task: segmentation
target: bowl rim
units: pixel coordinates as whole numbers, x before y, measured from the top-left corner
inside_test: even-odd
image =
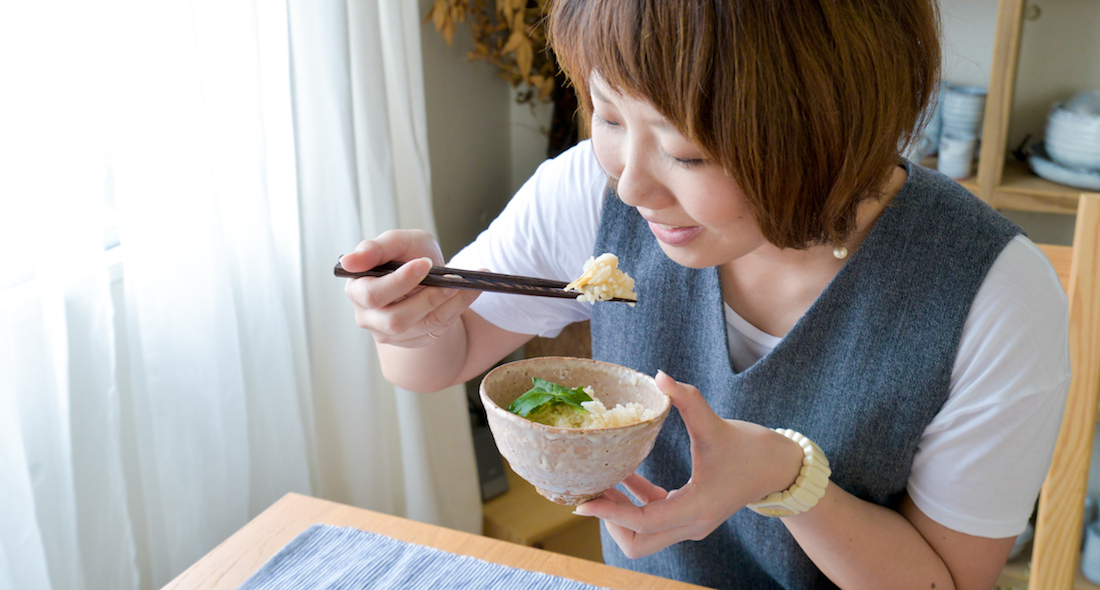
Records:
[[[1049,145],[1053,144],[1057,145],[1061,148],[1074,149],[1080,149],[1086,151],[1100,151],[1100,142],[1091,142],[1087,140],[1083,141],[1077,138],[1059,137],[1044,137],[1044,142]]]
[[[988,96],[988,87],[971,84],[958,83],[948,81],[944,83],[944,91],[947,92],[953,91],[958,94],[973,96]]]
[[[1048,119],[1065,118],[1083,120],[1091,123],[1100,122],[1100,115],[1096,115],[1087,113],[1082,113],[1065,109],[1064,106],[1066,101],[1057,101],[1051,106]]]
[[[561,356],[542,356],[522,359],[501,364],[486,373],[478,387],[479,396],[487,411],[499,412],[506,420],[518,420],[517,424],[525,424],[533,426],[537,429],[552,432],[574,433],[589,432],[603,432],[643,427],[663,421],[671,411],[672,405],[670,396],[657,388],[653,377],[626,366],[588,358]],[[653,383],[654,388],[662,395],[662,407],[656,416],[647,420],[611,427],[583,428],[557,427],[543,424],[515,414],[500,406],[485,393],[484,382],[490,375],[507,367],[539,361],[552,361],[554,360],[583,361],[589,363],[625,370]]]

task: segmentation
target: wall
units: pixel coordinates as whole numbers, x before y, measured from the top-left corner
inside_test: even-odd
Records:
[[[1033,142],[1042,138],[1049,108],[1054,102],[1068,98],[1079,90],[1100,87],[1100,3],[1095,0],[1039,0],[1028,3],[1020,51],[1017,81],[1008,139],[1009,149],[1017,148],[1029,135]],[[998,4],[997,0],[943,0],[941,7],[943,17],[944,79],[965,84],[987,86],[989,78]],[[1074,220],[1072,216],[1006,212],[1007,216],[1022,226],[1035,241],[1071,244]]]
[[[483,63],[466,61],[464,55],[473,46],[468,29],[460,26],[451,47],[427,22],[421,31],[434,211],[437,222],[438,238],[445,257],[449,257],[474,238],[501,210],[511,195],[511,92],[506,82],[497,77],[492,67]],[[420,0],[421,14],[427,14],[433,0]]]

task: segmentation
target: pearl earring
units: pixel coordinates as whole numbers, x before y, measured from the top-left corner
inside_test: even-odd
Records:
[[[833,256],[838,259],[842,260],[847,257],[848,253],[848,249],[843,245],[839,245],[834,247],[833,252]]]

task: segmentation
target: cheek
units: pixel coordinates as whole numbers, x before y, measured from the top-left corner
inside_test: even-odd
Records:
[[[745,198],[732,181],[724,176],[720,179],[714,179],[710,182],[701,182],[697,193],[703,197],[693,201],[694,213],[716,226],[739,226],[746,223],[755,225],[751,211]]]
[[[611,176],[617,179],[621,176],[623,168],[623,162],[620,148],[614,140],[611,134],[601,125],[593,123],[592,127],[591,138],[594,154],[601,167]]]

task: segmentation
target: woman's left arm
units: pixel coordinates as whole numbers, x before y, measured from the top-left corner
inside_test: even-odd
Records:
[[[722,418],[714,414],[696,387],[677,382],[664,373],[657,374],[657,385],[669,395],[683,419],[691,440],[692,477],[683,487],[669,492],[634,474],[622,483],[643,504],[636,507],[624,493],[612,488],[603,497],[578,506],[576,513],[603,519],[611,536],[629,558],[642,557],[684,540],[701,540],[748,503],[793,485],[804,455],[798,444],[764,426]],[[816,566],[840,587],[847,590],[893,588],[985,590],[993,586],[1015,539],[991,539],[962,534],[928,519],[906,496],[898,512],[860,499],[830,483],[823,498],[809,512],[781,519]]]
[[[987,590],[993,587],[1007,559],[1016,538],[993,539],[969,535],[952,530],[930,519],[905,495],[898,512],[864,501],[830,483],[818,505],[806,513],[783,518],[785,525],[817,567],[841,588],[925,588],[966,590],[975,589]]]

